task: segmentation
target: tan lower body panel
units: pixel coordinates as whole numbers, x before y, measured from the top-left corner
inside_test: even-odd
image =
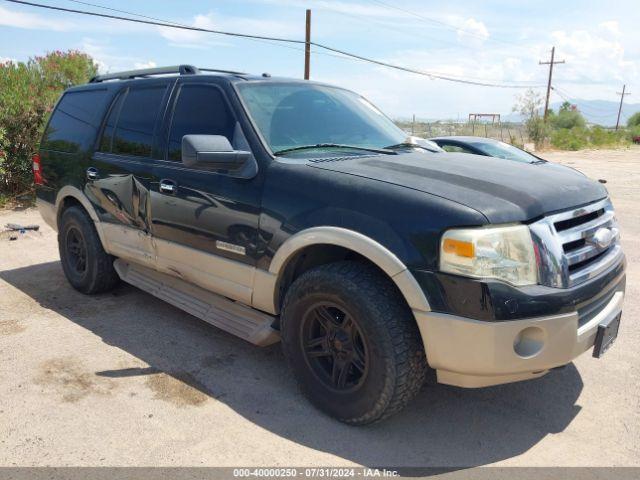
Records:
[[[478,387],[523,380],[540,376],[550,369],[570,363],[576,357],[593,347],[598,325],[617,315],[622,310],[624,292],[617,292],[599,314],[584,325],[579,326],[577,312],[567,314],[500,322],[487,322],[433,312],[414,311],[425,347],[429,365],[436,370],[439,382],[465,387]]]
[[[114,266],[120,277],[125,281],[197,317],[219,328],[235,335],[256,345],[264,346],[279,342],[279,333],[270,327],[275,318],[271,316],[203,289],[177,278],[119,259],[114,262]]]

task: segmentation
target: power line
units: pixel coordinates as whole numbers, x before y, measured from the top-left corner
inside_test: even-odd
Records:
[[[305,41],[301,40],[231,32],[177,24],[154,20],[146,20],[88,11],[35,3],[22,0],[4,0],[13,3],[52,10],[131,22],[164,27],[181,29],[249,39],[279,42],[290,44],[305,45]],[[309,42],[315,47],[347,57],[397,70],[420,75],[433,79],[438,79],[463,84],[499,88],[526,88],[537,87],[541,85],[524,85],[502,84],[460,79],[431,72],[419,70],[374,59],[329,46],[316,42]]]

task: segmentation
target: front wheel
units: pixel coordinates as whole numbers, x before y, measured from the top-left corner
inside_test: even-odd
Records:
[[[392,282],[373,266],[357,262],[345,261],[325,265],[306,272],[293,283],[286,294],[281,317],[281,332],[284,352],[303,392],[319,409],[345,423],[360,425],[381,420],[399,411],[417,394],[425,380],[427,368],[424,350],[415,321],[410,310]]]

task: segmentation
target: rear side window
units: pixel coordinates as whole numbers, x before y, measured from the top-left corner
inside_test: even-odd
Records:
[[[163,101],[166,85],[154,87],[131,89],[125,94],[120,96],[113,105],[107,119],[100,144],[100,150],[111,153],[131,156],[150,157],[152,152],[155,128]]]
[[[53,113],[43,137],[41,148],[47,150],[51,150],[70,153],[76,153],[90,148],[96,136],[107,99],[107,90],[90,90],[68,92],[64,94]]]
[[[199,134],[222,135],[228,138],[230,143],[233,143],[233,135],[235,122],[221,91],[217,87],[202,85],[183,85],[179,93],[173,115],[169,137],[169,160],[181,161],[181,148],[182,136],[190,134]]]

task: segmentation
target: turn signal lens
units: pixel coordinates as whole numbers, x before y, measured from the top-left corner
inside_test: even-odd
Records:
[[[458,256],[471,258],[474,257],[474,243],[466,242],[450,238],[445,238],[443,242],[443,252],[448,253],[454,254]]]

